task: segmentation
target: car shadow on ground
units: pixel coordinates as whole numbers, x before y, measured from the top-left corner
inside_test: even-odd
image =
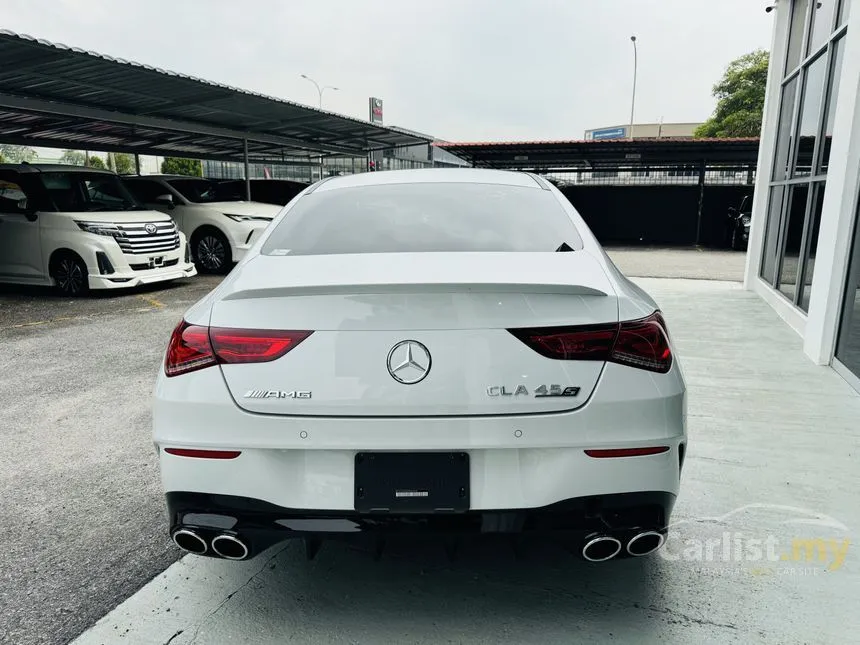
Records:
[[[299,636],[306,642],[322,642],[337,635],[350,635],[349,642],[497,642],[532,642],[538,635],[566,640],[576,633],[610,638],[626,625],[635,625],[644,642],[655,636],[648,624],[659,625],[660,621],[639,621],[630,611],[654,611],[662,594],[662,569],[666,564],[656,555],[597,563],[586,562],[553,543],[527,542],[523,559],[518,559],[508,540],[485,539],[463,545],[455,561],[449,561],[441,543],[410,540],[389,543],[378,562],[371,545],[327,541],[313,561],[307,561],[301,540],[278,546],[259,556],[263,563],[259,573],[243,584],[240,580],[247,577],[233,563],[214,561],[208,569],[229,586],[235,584],[239,589],[198,627],[197,641],[206,642],[225,631],[239,633],[249,622],[262,642]]]
[[[113,300],[130,296],[150,294],[156,292],[168,292],[176,290],[188,285],[193,278],[184,278],[179,280],[151,284],[113,290],[109,289],[92,290],[84,296],[77,298],[61,293],[56,287],[7,284],[0,284],[0,298],[26,300],[38,299],[53,300],[76,300],[80,301],[93,300]]]

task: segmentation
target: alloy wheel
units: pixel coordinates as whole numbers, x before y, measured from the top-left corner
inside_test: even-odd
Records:
[[[208,235],[200,239],[197,248],[197,259],[205,269],[212,271],[220,270],[225,265],[226,255],[226,250],[223,241],[212,235]]]
[[[82,293],[84,289],[86,277],[80,263],[74,259],[69,257],[65,257],[58,263],[55,276],[60,290],[70,295],[76,295]]]

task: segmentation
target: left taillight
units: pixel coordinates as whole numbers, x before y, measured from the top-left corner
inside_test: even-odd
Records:
[[[257,330],[225,328],[213,328],[190,324],[183,320],[173,331],[165,357],[165,374],[169,377],[176,376],[222,363],[252,363],[269,362],[281,357],[309,336],[312,332],[306,331]]]
[[[174,330],[171,336],[165,359],[165,374],[169,377],[175,376],[218,364],[209,337],[208,327],[192,325],[183,320]]]

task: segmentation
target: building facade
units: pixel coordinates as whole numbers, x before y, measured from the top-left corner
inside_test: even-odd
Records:
[[[744,287],[759,294],[802,336],[805,353],[818,364],[831,366],[854,387],[860,391],[860,227],[858,223],[858,194],[860,190],[860,6],[860,0],[778,0],[775,5],[771,55]]]
[[[630,138],[634,139],[651,138],[672,138],[691,139],[695,130],[702,123],[669,123],[660,122],[656,123],[644,123],[630,124],[591,129],[585,131],[584,140],[601,140]]]

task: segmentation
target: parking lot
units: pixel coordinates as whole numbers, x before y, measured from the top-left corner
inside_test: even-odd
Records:
[[[393,544],[378,563],[361,547],[326,543],[315,561],[307,562],[300,542],[281,546],[246,564],[185,557],[169,542],[150,431],[150,393],[167,338],[185,308],[217,284],[218,279],[198,277],[163,288],[77,300],[58,298],[43,290],[4,289],[0,295],[0,360],[6,367],[0,380],[0,403],[5,411],[0,534],[3,538],[0,640],[10,643],[64,643],[102,619],[79,643],[304,642],[568,642],[576,640],[660,642],[817,642],[835,639],[860,627],[852,609],[860,571],[851,546],[837,561],[746,562],[651,558],[594,565],[581,562],[560,549],[535,548],[519,562],[507,544],[466,546],[457,562],[448,563],[439,545]],[[811,364],[801,353],[800,340],[760,299],[740,288],[743,254],[698,251],[609,249],[610,256],[630,275],[666,275],[639,279],[664,308],[684,362],[690,394],[690,450],[675,518],[685,539],[707,540],[728,532],[776,538],[787,547],[795,537],[822,538],[852,541],[860,516],[852,499],[860,481],[856,470],[858,398],[834,372]],[[842,529],[806,523],[810,512],[834,519]]]

